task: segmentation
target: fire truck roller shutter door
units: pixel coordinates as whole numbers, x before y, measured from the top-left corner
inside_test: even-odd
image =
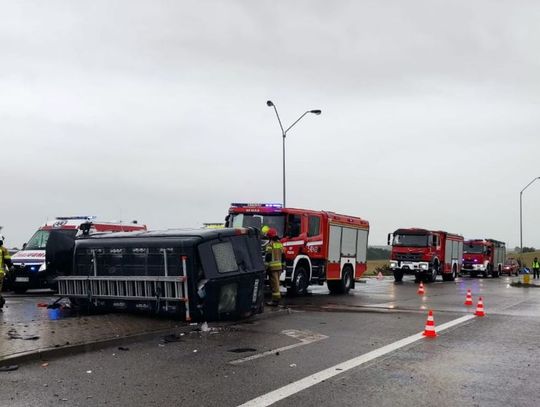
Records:
[[[445,253],[444,264],[441,265],[440,272],[444,273],[450,269],[452,262],[453,241],[451,240],[447,237],[445,244]]]
[[[368,235],[368,231],[360,229],[356,232],[358,233],[357,241],[356,260],[357,264],[355,270],[355,279],[359,279],[366,270],[367,268],[367,255]]]
[[[341,246],[340,269],[340,278],[342,278],[343,271],[348,265],[354,271],[356,260],[357,238],[357,230],[352,228],[347,227],[343,227],[342,230]]]
[[[333,279],[335,280],[341,278],[340,271],[341,238],[342,230],[341,226],[334,225],[330,225],[328,257],[328,262],[326,270],[326,279],[329,280]]]

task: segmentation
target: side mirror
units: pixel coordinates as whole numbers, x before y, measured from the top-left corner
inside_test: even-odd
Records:
[[[22,248],[22,250],[25,250],[27,246],[27,243],[23,243]]]
[[[391,240],[391,234],[390,232],[387,236],[387,244],[389,247]]]

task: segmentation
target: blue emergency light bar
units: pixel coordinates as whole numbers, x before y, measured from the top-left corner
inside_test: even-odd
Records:
[[[96,216],[68,216],[66,217],[57,217],[54,219],[59,220],[91,220],[96,218]]]
[[[233,207],[254,207],[273,208],[283,208],[282,204],[276,203],[231,203],[232,208]]]

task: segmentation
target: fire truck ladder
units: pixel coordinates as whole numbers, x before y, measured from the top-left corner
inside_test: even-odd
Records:
[[[144,300],[162,302],[184,302],[186,322],[191,320],[188,295],[187,272],[187,256],[182,256],[182,276],[169,276],[166,255],[164,251],[164,262],[165,276],[97,276],[97,261],[94,261],[94,276],[57,276],[58,288],[58,295],[64,297],[95,299]]]

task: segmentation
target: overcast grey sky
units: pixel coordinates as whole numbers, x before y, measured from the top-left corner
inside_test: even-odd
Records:
[[[307,109],[322,108],[322,116],[307,116],[287,137],[289,206],[331,210],[365,218],[371,222],[370,244],[385,244],[387,232],[409,226],[444,229],[471,237],[491,237],[506,241],[512,247],[519,244],[519,190],[540,173],[540,2],[530,1],[230,1],[8,1],[0,0],[0,166],[2,181],[0,221],[9,247],[26,241],[41,222],[58,215],[94,214],[106,219],[137,219],[153,228],[198,226],[203,222],[222,221],[231,201],[281,201],[281,137],[274,113],[264,102],[272,98],[287,125]],[[540,180],[524,194],[524,245],[540,246]]]

